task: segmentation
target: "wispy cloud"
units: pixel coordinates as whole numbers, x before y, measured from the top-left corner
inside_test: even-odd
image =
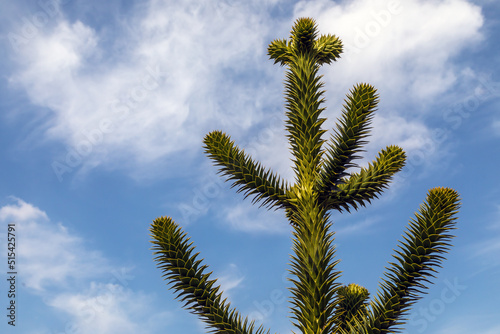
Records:
[[[69,316],[72,320],[71,327],[81,333],[107,333],[111,334],[118,333],[154,333],[159,332],[162,324],[166,325],[168,321],[172,321],[172,314],[166,311],[162,312],[154,311],[151,306],[155,299],[141,292],[135,292],[118,284],[111,284],[95,283],[93,281],[89,288],[82,292],[78,293],[62,293],[49,300],[48,304],[60,312]]]
[[[61,181],[79,170],[86,170],[99,166],[124,169],[136,176],[153,175],[159,163],[173,166],[171,157],[182,152],[183,161],[199,149],[203,135],[211,129],[221,129],[238,138],[257,124],[265,126],[271,111],[282,108],[282,73],[272,66],[265,55],[267,44],[272,38],[285,38],[293,18],[270,18],[270,11],[279,1],[203,3],[196,1],[177,3],[151,1],[135,8],[132,16],[123,21],[114,21],[108,30],[98,29],[80,21],[71,21],[58,7],[52,23],[40,28],[38,34],[16,54],[17,64],[10,76],[10,83],[25,90],[34,105],[48,108],[52,114],[46,125],[46,138],[63,142],[67,149],[54,157],[53,170]],[[452,58],[483,38],[480,31],[483,21],[480,8],[463,0],[438,2],[408,1],[404,2],[358,0],[353,2],[300,1],[295,4],[294,16],[314,16],[318,21],[322,32],[338,34],[346,44],[346,53],[339,63],[324,69],[329,108],[327,128],[333,126],[335,111],[344,95],[355,82],[368,81],[377,86],[382,96],[383,108],[372,140],[377,146],[385,144],[387,135],[397,122],[399,131],[391,136],[391,143],[402,144],[409,150],[421,148],[424,144],[420,139],[428,136],[429,130],[416,115],[428,109],[436,97],[445,95],[461,76]],[[289,163],[289,153],[283,140],[273,140],[266,150],[258,147],[273,169],[281,171],[290,179],[290,170],[283,162]],[[115,43],[110,43],[104,32],[113,30]],[[285,35],[276,36],[272,31],[283,31]]]
[[[259,208],[258,205],[253,205],[249,199],[228,208],[223,209],[224,211],[224,221],[230,225],[233,229],[253,233],[278,233],[280,234],[289,232],[289,226],[284,217],[284,212],[281,210],[276,211],[268,210],[265,208]]]
[[[494,134],[499,135],[500,135],[500,120],[494,120],[492,124],[492,129],[493,127]]]
[[[145,166],[161,160],[170,154],[198,148],[208,123],[235,129],[247,128],[255,123],[262,111],[253,106],[266,97],[266,91],[260,87],[257,91],[244,85],[233,88],[224,73],[240,73],[247,75],[254,71],[262,71],[254,60],[264,55],[266,31],[269,27],[263,14],[265,8],[242,2],[232,5],[221,2],[216,4],[193,1],[174,3],[152,1],[134,11],[135,15],[121,25],[113,27],[117,32],[119,41],[127,41],[126,48],[113,44],[107,44],[102,33],[79,21],[73,22],[63,15],[54,18],[57,24],[46,27],[16,54],[17,68],[10,76],[10,83],[26,90],[33,104],[48,108],[53,113],[46,133],[49,138],[63,141],[69,148],[56,159],[55,171],[59,177],[84,167],[90,168],[103,164],[109,167]],[[250,74],[248,83],[260,81]],[[111,62],[106,56],[117,57]]]
[[[15,197],[13,203],[0,207],[0,222],[15,222],[17,236],[20,241],[17,246],[18,272],[26,289],[25,300],[40,299],[54,312],[65,315],[67,329],[81,333],[90,333],[94,332],[105,333],[154,333],[170,318],[168,311],[154,310],[153,305],[156,297],[130,289],[129,284],[133,277],[130,268],[120,267],[109,262],[101,252],[89,249],[84,240],[62,224],[52,222],[44,211]]]
[[[490,218],[490,222],[484,224],[487,235],[479,240],[468,245],[468,258],[476,261],[480,260],[481,266],[478,272],[474,273],[474,275],[489,270],[493,267],[500,266],[500,205],[496,205],[496,213]]]
[[[377,220],[375,219],[366,219],[358,223],[352,223],[354,224],[349,223],[348,226],[342,227],[335,229],[335,231],[336,237],[349,235],[354,234],[361,234],[370,233],[372,227],[376,224]]]
[[[221,289],[224,293],[224,298],[231,298],[231,290],[237,289],[241,285],[244,280],[244,276],[239,269],[237,264],[231,263],[226,268],[220,275],[217,279],[217,283],[221,285]]]
[[[14,204],[6,205],[0,208],[0,220],[14,222],[21,241],[18,248],[19,261],[22,265],[23,280],[27,287],[38,292],[46,291],[57,286],[61,287],[72,281],[81,282],[111,272],[112,268],[100,252],[90,250],[85,247],[83,239],[72,233],[63,224],[51,222],[45,212],[30,204],[16,198]]]
[[[487,240],[483,240],[475,246],[476,250],[474,253],[475,256],[492,256],[492,258],[496,258],[497,260],[499,259],[500,251],[500,236],[496,237],[498,238],[491,238]],[[500,260],[499,263],[500,265]]]

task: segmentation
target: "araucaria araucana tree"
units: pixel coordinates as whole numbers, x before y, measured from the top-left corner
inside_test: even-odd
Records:
[[[342,51],[342,44],[339,38],[331,35],[318,35],[315,20],[302,17],[295,22],[289,40],[281,39],[275,40],[268,46],[268,54],[275,62],[287,67],[285,87],[287,135],[293,156],[294,183],[290,184],[254,160],[235,144],[228,135],[220,131],[213,131],[204,138],[204,147],[208,155],[238,190],[269,208],[283,209],[292,227],[293,239],[293,253],[291,257],[291,317],[297,333],[310,334],[353,333],[395,333],[401,329],[410,306],[418,300],[440,265],[453,237],[451,232],[455,227],[459,205],[459,194],[453,189],[439,187],[429,190],[427,197],[411,221],[394,257],[395,261],[390,263],[376,296],[370,300],[368,290],[356,284],[342,285],[338,282],[342,272],[338,271],[330,213],[334,210],[342,212],[363,207],[387,188],[394,174],[404,167],[406,155],[400,147],[389,146],[381,150],[374,161],[356,172],[352,171],[369,134],[370,126],[378,101],[376,89],[368,84],[356,84],[346,97],[341,116],[329,140],[323,138],[326,131],[321,128],[325,119],[321,118],[324,91],[319,72],[320,66],[338,59]],[[216,280],[211,277],[187,235],[170,217],[161,217],[153,221],[151,229],[154,254],[158,265],[186,308],[199,316],[213,333],[257,334],[270,332],[239,314],[223,297]]]

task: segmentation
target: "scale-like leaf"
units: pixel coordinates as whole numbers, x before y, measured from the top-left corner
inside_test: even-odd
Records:
[[[283,66],[288,63],[289,63],[292,58],[291,52],[286,40],[282,39],[284,40],[276,40],[272,41],[268,48],[268,54],[270,58],[275,60],[275,64],[278,63],[282,66]]]
[[[339,286],[336,282],[340,275],[340,271],[335,268],[340,261],[335,260],[335,248],[333,244],[333,233],[329,231],[331,225],[328,221],[328,215],[324,212],[306,209],[307,213],[299,211],[294,217],[293,248],[294,253],[291,257],[291,273],[294,277],[290,279],[294,286],[290,288],[292,294],[291,307],[292,317],[295,326],[305,333],[330,334],[335,324],[336,292]]]
[[[337,37],[333,35],[327,34],[329,35],[321,35],[315,42],[315,47],[317,56],[317,61],[319,65],[328,64],[338,59],[343,50],[343,46],[341,40]]]

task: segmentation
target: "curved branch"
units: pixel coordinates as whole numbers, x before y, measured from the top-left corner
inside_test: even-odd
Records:
[[[172,289],[177,292],[177,297],[184,303],[184,307],[200,317],[208,326],[212,327],[214,333],[253,334],[255,328],[254,323],[242,318],[235,309],[230,309],[230,304],[226,302],[226,299],[222,300],[222,294],[219,290],[221,286],[215,286],[216,280],[210,280],[211,273],[203,273],[208,266],[202,264],[202,260],[197,259],[199,253],[192,254],[195,248],[180,227],[169,217],[160,217],[155,220],[150,228],[155,258],[158,268],[164,272],[164,277],[170,281]],[[270,334],[261,327],[256,330],[254,334]]]
[[[362,168],[360,172],[351,174],[349,179],[342,179],[343,183],[334,188],[323,197],[323,203],[329,209],[335,209],[340,211],[344,209],[348,211],[353,207],[356,211],[360,205],[364,206],[379,195],[389,184],[394,174],[401,170],[405,164],[406,156],[404,151],[400,148],[396,146],[388,146],[386,149],[381,151],[375,161],[366,168]]]
[[[376,298],[372,303],[372,313],[370,319],[370,324],[373,333],[394,333],[398,327],[404,323],[403,317],[411,305],[421,298],[420,294],[424,293],[427,288],[426,283],[431,283],[429,279],[434,277],[435,267],[439,267],[451,244],[451,240],[454,236],[450,233],[455,227],[457,219],[456,215],[460,206],[459,194],[455,190],[448,188],[434,188],[429,191],[426,201],[421,206],[419,211],[411,221],[404,237],[405,241],[400,243],[399,248],[394,256],[396,263],[390,263],[390,267],[385,274],[386,277],[381,284],[381,290]]]
[[[378,96],[374,87],[367,84],[357,84],[346,97],[342,116],[338,124],[334,134],[328,143],[328,147],[326,151],[326,156],[324,159],[320,177],[320,192],[325,192],[332,188],[337,186],[342,178],[347,175],[345,171],[349,168],[358,166],[351,161],[361,158],[357,154],[362,151],[361,146],[367,143],[364,139],[369,136],[370,124],[375,110],[378,104]]]
[[[230,137],[220,131],[213,131],[204,138],[205,151],[220,169],[220,173],[229,176],[228,180],[234,180],[232,187],[239,186],[238,192],[244,192],[245,196],[255,195],[253,202],[263,201],[261,205],[265,206],[283,208],[287,206],[286,198],[287,184],[269,170],[265,170],[260,163],[256,163],[232,142]]]

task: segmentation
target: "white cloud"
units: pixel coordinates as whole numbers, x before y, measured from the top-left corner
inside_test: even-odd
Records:
[[[2,207],[0,211],[0,220],[14,222],[20,239],[18,247],[18,262],[22,264],[23,280],[27,287],[40,292],[53,287],[67,284],[71,280],[81,281],[111,271],[109,265],[100,253],[86,249],[82,239],[70,232],[64,225],[51,222],[45,212],[34,206],[19,199],[15,199],[16,203]]]
[[[176,3],[150,1],[146,6],[136,8],[135,15],[114,29],[119,29],[116,44],[127,44],[124,48],[106,44],[97,31],[79,21],[72,23],[60,16],[56,27],[47,27],[19,52],[17,56],[19,68],[11,76],[11,83],[24,88],[33,103],[51,109],[53,118],[48,125],[47,133],[51,139],[62,140],[69,148],[56,160],[67,167],[62,173],[82,167],[94,167],[101,164],[111,167],[126,168],[139,165],[143,167],[161,160],[171,153],[200,148],[202,135],[211,127],[249,128],[263,111],[253,105],[266,98],[267,90],[256,91],[242,85],[234,88],[224,72],[249,75],[248,84],[260,80],[251,74],[261,70],[255,61],[265,54],[267,24],[265,10],[267,2],[262,0],[262,7],[243,2],[232,5],[224,2],[206,3],[191,1]]]
[[[220,291],[223,291],[224,297],[231,299],[231,290],[237,289],[241,285],[245,278],[236,264],[232,263],[227,266],[227,267],[217,278],[217,284],[219,284],[221,288]]]
[[[22,286],[27,288],[24,300],[42,298],[43,302],[54,311],[65,314],[68,319],[66,327],[79,333],[145,333],[158,332],[161,326],[171,319],[170,312],[153,309],[155,297],[129,288],[129,280],[134,278],[130,273],[130,269],[112,265],[100,252],[89,249],[82,238],[69,231],[63,224],[51,222],[46,213],[34,206],[14,197],[15,203],[0,207],[0,221],[15,223],[17,241],[17,270],[22,280]],[[2,240],[6,240],[5,235]]]
[[[500,237],[481,242],[481,244],[480,248],[476,253],[476,255],[485,255],[489,254],[493,257],[498,259],[498,255],[500,255]]]
[[[480,272],[492,269],[492,267],[496,267],[500,265],[500,235],[494,235],[496,236],[491,236],[478,242],[472,244],[468,247],[471,251],[470,257],[475,261],[480,261],[481,267]]]
[[[358,235],[362,233],[364,234],[369,233],[372,231],[372,227],[377,223],[377,219],[366,219],[358,223],[354,223],[348,222],[347,226],[338,228],[339,229],[335,228],[335,234],[336,238],[341,237],[348,235],[354,234]]]
[[[48,219],[46,213],[35,207],[15,197],[11,197],[17,202],[17,205],[7,205],[0,208],[0,220],[5,221],[27,221],[39,219],[46,220]]]
[[[228,208],[224,209],[225,220],[233,229],[247,232],[256,233],[266,232],[267,233],[276,233],[280,234],[289,232],[289,224],[284,218],[284,213],[281,209],[276,211],[267,209],[251,203],[250,198],[241,202]]]
[[[152,175],[158,163],[172,164],[174,154],[181,154],[185,162],[193,152],[198,152],[203,134],[213,129],[222,129],[237,139],[249,131],[250,127],[268,120],[270,111],[283,106],[281,81],[282,75],[264,56],[270,39],[288,37],[280,34],[290,29],[291,19],[270,18],[269,9],[280,1],[202,3],[193,0],[180,3],[152,1],[135,9],[133,15],[112,27],[117,34],[115,44],[109,44],[99,31],[79,21],[70,22],[61,14],[53,19],[59,23],[45,27],[17,56],[19,66],[11,75],[11,82],[25,89],[33,103],[51,110],[52,118],[46,125],[48,138],[62,141],[68,148],[54,159],[59,165],[53,166],[60,179],[78,169],[87,170],[99,165],[127,170],[136,176]],[[399,132],[390,138],[416,148],[425,145],[417,140],[428,131],[422,122],[412,117],[428,109],[434,99],[447,92],[461,75],[453,65],[452,58],[482,39],[480,31],[483,20],[479,7],[462,0],[428,2],[414,0],[401,3],[362,0],[338,3],[331,1],[298,1],[293,16],[312,16],[317,18],[322,33],[333,33],[341,37],[346,45],[345,55],[338,64],[324,68],[329,108],[335,110],[346,92],[356,82],[371,82],[379,88],[384,109],[379,119],[397,119]],[[262,157],[270,162],[270,166],[290,179],[289,154],[282,139],[265,145],[257,145]],[[387,128],[393,122],[381,122],[373,137],[373,142],[382,141]],[[327,115],[332,126],[334,112]]]
[[[431,130],[419,121],[410,121],[402,117],[397,115],[390,117],[382,115],[376,114],[372,124],[373,129],[372,132],[373,140],[370,140],[368,147],[374,149],[379,149],[389,145],[398,145],[404,148],[405,152],[409,152],[420,149],[425,146],[432,145],[432,139]]]
[[[500,234],[498,233],[500,230],[500,205],[497,204],[495,214],[486,219],[489,223],[482,224],[485,228],[486,236],[480,240],[472,243],[467,246],[467,250],[468,258],[474,262],[480,264],[479,270],[472,275],[475,275],[493,269],[494,269],[500,265]]]
[[[328,76],[336,82],[371,82],[384,92],[383,99],[390,93],[392,99],[405,103],[429,99],[445,92],[456,82],[457,72],[450,60],[455,56],[468,50],[474,43],[483,40],[479,30],[484,22],[479,7],[463,0],[431,1],[413,0],[409,1],[387,0],[359,0],[351,2],[335,3],[328,1],[302,1],[296,7],[295,16],[311,16],[316,18],[323,33],[332,33],[340,37],[345,45],[345,55],[339,62],[328,69]]]
[[[492,124],[493,129],[495,134],[500,135],[500,120],[494,120]]]
[[[495,322],[496,314],[489,315],[477,316],[471,315],[467,316],[465,320],[458,321],[455,319],[451,322],[438,331],[437,334],[467,334],[472,332],[479,334],[495,334],[500,332],[500,326],[496,325],[488,325],[488,319],[492,324]],[[482,324],[479,326],[476,324],[478,323]],[[469,325],[474,323],[474,326]]]
[[[50,300],[49,305],[71,317],[72,321],[69,327],[73,331],[80,333],[104,333],[108,334],[119,333],[150,333],[157,332],[159,325],[172,319],[172,315],[168,312],[155,312],[151,309],[153,298],[140,292],[134,292],[117,284],[105,284],[92,282],[90,288],[81,293],[67,293],[61,294]]]

